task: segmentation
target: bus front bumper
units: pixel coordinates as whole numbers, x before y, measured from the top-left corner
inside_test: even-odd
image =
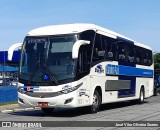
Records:
[[[38,97],[32,97],[25,94],[23,94],[19,92],[18,93],[18,102],[20,107],[47,107],[54,108],[58,107],[65,108],[72,108],[85,106],[89,105],[89,98],[81,96],[82,97],[78,96],[78,91],[74,91],[69,93],[53,97],[42,98],[41,95]]]

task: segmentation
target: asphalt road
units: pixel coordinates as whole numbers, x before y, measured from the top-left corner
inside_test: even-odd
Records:
[[[99,112],[95,114],[88,114],[88,112],[83,109],[58,109],[52,114],[48,116],[44,114],[41,110],[29,111],[24,111],[8,113],[0,113],[0,121],[13,121],[11,122],[17,121],[22,123],[26,121],[33,122],[40,122],[44,123],[46,121],[54,121],[52,122],[48,122],[48,126],[52,126],[52,123],[56,124],[57,127],[32,128],[23,128],[26,129],[54,129],[52,128],[59,129],[76,129],[99,130],[107,129],[111,130],[116,129],[120,130],[121,129],[126,130],[124,129],[131,130],[135,129],[142,130],[140,129],[153,130],[160,130],[160,95],[156,96],[154,96],[145,100],[145,103],[141,105],[128,102],[115,103],[111,104],[106,104],[102,106],[101,107]],[[62,125],[66,126],[63,124],[69,123],[71,126],[76,123],[78,127],[67,127],[58,127]],[[110,127],[106,127],[105,128],[104,123],[110,123],[112,124]],[[125,123],[129,123],[133,126],[129,127],[125,127]],[[158,127],[148,127],[148,124],[150,124],[156,126],[158,122]],[[123,125],[123,127],[113,127],[113,124],[121,125]],[[89,120],[91,124],[84,123]],[[147,127],[141,126],[144,125],[142,124],[147,125]],[[95,127],[91,127],[90,125],[97,126]],[[7,129],[1,127],[0,129]],[[136,124],[137,120],[138,121],[140,122]],[[70,121],[68,122],[63,122],[65,121]],[[118,121],[124,121],[122,122],[118,123],[120,122]],[[81,122],[76,122],[79,121]]]

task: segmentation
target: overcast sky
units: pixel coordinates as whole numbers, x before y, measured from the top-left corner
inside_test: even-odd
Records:
[[[24,36],[31,30],[43,26],[51,25],[56,24],[81,23],[92,23],[98,25],[116,32],[128,37],[134,40],[152,47],[154,52],[160,52],[160,0],[0,0],[0,40],[1,50],[8,50],[9,46],[10,46],[14,43],[19,42],[23,42]]]

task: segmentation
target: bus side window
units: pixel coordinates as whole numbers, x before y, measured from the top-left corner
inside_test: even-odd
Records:
[[[129,58],[129,62],[132,63],[134,63],[134,57],[132,56],[127,57]]]
[[[115,60],[116,52],[116,46],[115,39],[108,37],[104,36],[103,38],[103,42],[105,46],[105,50],[106,54],[105,55],[105,59],[110,60]]]
[[[140,54],[141,56],[140,51],[139,47],[134,47],[135,55],[135,62],[136,64],[140,64]]]
[[[135,51],[135,63],[138,64],[142,65],[149,66],[152,64],[152,51],[147,49],[145,49],[141,47],[136,46],[134,47]]]
[[[145,51],[144,55],[145,53],[144,58],[144,65],[150,66],[151,64],[152,56],[152,52],[151,54],[150,50],[145,49]]]
[[[153,63],[152,58],[152,51],[148,50],[148,64],[149,66],[152,65],[152,61]]]
[[[136,57],[136,63],[139,63],[140,62],[140,58],[138,57]]]
[[[109,51],[108,54],[108,59],[113,59],[113,52]]]
[[[95,42],[94,45],[93,56],[93,60],[92,61],[94,62],[102,60],[104,60],[105,52],[104,45],[102,40],[102,36],[100,34],[96,34]]]
[[[91,62],[86,59],[88,59],[87,56],[87,50],[88,50],[86,46],[88,45],[84,46],[81,46],[79,51],[78,62],[78,70],[77,68],[78,74],[89,73],[90,63]]]
[[[130,44],[128,46],[130,51],[128,52],[130,52],[128,58],[128,62],[131,63],[135,63],[135,52],[134,45]]]
[[[95,32],[92,30],[87,30],[89,31],[85,31],[81,33],[80,32],[79,39],[82,40],[86,40],[90,41],[90,44],[88,45],[84,45],[83,48],[86,49],[87,57],[88,67],[88,71],[89,71],[91,60],[92,48],[95,35]]]
[[[140,48],[141,52],[141,64],[143,65],[147,65],[146,50],[144,48]]]
[[[121,42],[119,42],[118,45],[118,60],[124,62],[126,62],[128,55],[128,51],[126,46],[125,43]]]

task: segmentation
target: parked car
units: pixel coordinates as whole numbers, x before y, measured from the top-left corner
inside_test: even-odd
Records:
[[[0,76],[0,86],[10,86],[11,84],[10,78],[7,76],[5,76],[5,78],[2,76]]]
[[[5,78],[2,76],[0,76],[0,86],[17,86],[18,80],[17,78],[10,78],[7,76],[5,76]]]
[[[5,78],[4,80],[3,78],[3,86],[11,86],[11,82],[9,78]]]
[[[11,86],[17,86],[18,80],[17,78],[10,78]]]

